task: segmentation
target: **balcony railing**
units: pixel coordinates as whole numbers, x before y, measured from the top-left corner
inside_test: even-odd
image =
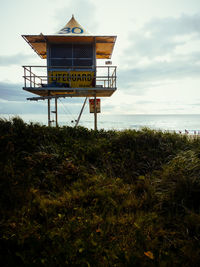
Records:
[[[49,82],[50,78],[55,78],[55,76],[48,76],[47,71],[47,66],[23,66],[24,70],[24,89],[34,88],[37,89],[45,88],[47,89],[53,85]],[[109,89],[116,89],[116,78],[117,80],[116,71],[117,66],[97,66],[94,73],[94,77],[93,78],[94,82],[92,86],[89,86],[96,89],[100,88]],[[65,72],[71,71],[75,72],[76,71],[91,71],[91,68],[85,67],[69,67],[71,68],[63,67],[56,67],[56,71],[67,71]]]

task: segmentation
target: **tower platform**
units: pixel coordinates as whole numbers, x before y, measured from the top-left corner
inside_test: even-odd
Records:
[[[68,69],[66,72],[63,67],[62,71],[56,72],[52,75],[45,75],[47,72],[47,66],[23,66],[24,70],[24,84],[23,89],[29,92],[37,95],[43,98],[66,97],[109,97],[114,93],[117,88],[116,83],[117,76],[116,75],[116,66],[97,66],[95,71],[96,75],[88,78],[93,80],[88,82],[87,78],[85,74],[84,79],[81,80],[81,76],[73,76],[73,74],[70,77],[70,72],[73,73],[90,73],[79,68],[77,72],[73,71],[78,68]],[[36,69],[41,74],[35,74]],[[56,82],[53,81],[55,77]]]

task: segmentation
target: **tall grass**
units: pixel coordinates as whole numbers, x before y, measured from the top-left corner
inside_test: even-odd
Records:
[[[200,202],[199,198],[200,188],[200,140],[191,141],[176,134],[164,133],[147,129],[139,131],[130,130],[120,131],[95,131],[80,127],[75,128],[69,127],[53,128],[32,123],[26,124],[19,117],[9,121],[0,119],[0,218],[1,266],[152,266],[198,266],[200,259]]]

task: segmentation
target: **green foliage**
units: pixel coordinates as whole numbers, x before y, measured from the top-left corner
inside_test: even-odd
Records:
[[[26,124],[19,118],[15,118],[10,121],[0,119],[0,228],[1,266],[137,266],[198,266],[200,259],[200,153],[200,140],[191,141],[176,134],[166,133],[144,129],[140,131],[129,130],[121,131],[95,131],[80,127],[75,128],[69,127],[52,128],[37,124]]]
[[[179,153],[178,155],[173,158],[170,162],[165,165],[161,171],[156,173],[155,184],[156,182],[156,192],[159,200],[159,204],[162,204],[162,209],[166,209],[167,212],[169,212],[174,208],[187,211],[189,209],[199,213],[200,211],[200,160],[197,154],[191,150],[187,150],[189,151]]]

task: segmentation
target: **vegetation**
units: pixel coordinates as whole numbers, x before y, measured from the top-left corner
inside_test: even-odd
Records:
[[[200,140],[191,141],[179,135],[144,129],[140,131],[131,130],[119,131],[95,131],[80,127],[75,128],[69,127],[52,128],[36,124],[26,124],[19,118],[15,118],[10,121],[0,119],[0,228],[1,266],[157,266],[199,266],[200,256]]]

